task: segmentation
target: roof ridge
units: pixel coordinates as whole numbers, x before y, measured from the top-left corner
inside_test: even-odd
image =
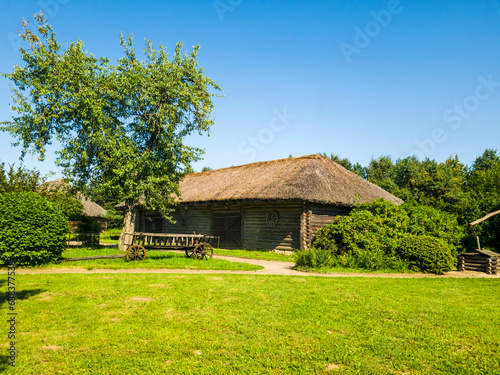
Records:
[[[221,170],[226,170],[236,168],[240,169],[238,168],[253,166],[275,163],[275,164],[292,159],[296,160],[299,159],[316,159],[320,160],[322,159],[331,160],[320,153],[306,155],[294,157],[290,157],[278,159],[263,161],[254,162],[240,165],[220,168],[215,169],[208,171],[203,171],[190,174],[186,176],[203,174],[204,173],[208,173],[215,172]]]

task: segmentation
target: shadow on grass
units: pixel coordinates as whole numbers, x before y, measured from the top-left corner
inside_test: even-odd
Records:
[[[28,290],[15,291],[15,298],[16,302],[20,300],[27,300],[32,297],[39,294],[43,293],[47,291],[46,289],[32,289]],[[5,372],[10,367],[11,359],[8,355],[0,355],[0,372]],[[5,293],[0,294],[0,308],[4,308],[4,304],[8,306],[6,307],[9,311],[16,312],[16,310],[10,310],[8,305],[9,301],[8,287]],[[4,289],[3,288],[7,281],[5,280],[0,280],[0,288]],[[15,341],[14,339],[11,341]]]
[[[115,246],[117,245],[93,245],[95,246],[87,245],[80,245],[68,244],[70,245],[66,245],[66,249],[73,249],[90,251],[95,250],[107,249],[110,247]]]
[[[152,251],[148,251],[150,252],[147,252],[147,259],[165,259],[182,258],[186,258],[185,254],[175,253],[170,252],[170,253],[165,252],[163,253],[156,253]]]
[[[16,301],[23,300],[27,300],[32,297],[39,294],[43,293],[47,291],[46,289],[32,289],[28,290],[24,290],[18,291],[16,289],[15,297],[16,295]],[[4,304],[8,303],[9,298],[8,291],[8,289],[6,292],[1,294],[0,297],[0,308],[4,308]],[[5,280],[1,286],[5,285]]]
[[[0,372],[5,372],[9,368],[11,361],[10,357],[6,355],[0,355]]]

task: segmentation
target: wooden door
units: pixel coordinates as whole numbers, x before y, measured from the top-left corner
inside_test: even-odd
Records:
[[[145,218],[145,228],[144,232],[149,233],[162,233],[163,225],[163,218],[160,216],[149,216]]]
[[[212,235],[220,237],[220,246],[227,248],[236,248],[242,246],[241,236],[242,220],[242,216],[234,214],[232,215],[225,215],[217,214],[212,217]]]

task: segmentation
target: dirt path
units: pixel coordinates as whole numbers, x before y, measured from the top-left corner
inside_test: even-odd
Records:
[[[92,273],[137,273],[174,274],[235,274],[258,275],[284,275],[307,276],[334,277],[356,277],[401,278],[441,278],[445,277],[450,278],[500,278],[500,275],[489,275],[485,273],[468,271],[464,272],[452,271],[444,275],[420,274],[390,273],[335,273],[327,274],[298,271],[292,269],[294,263],[290,262],[262,260],[220,255],[214,255],[214,259],[221,259],[229,261],[240,262],[261,266],[265,268],[257,271],[236,271],[214,270],[196,270],[174,269],[121,269],[117,270],[107,269],[94,269],[90,270],[84,269],[66,269],[60,268],[35,270],[29,269],[21,269],[17,270],[17,274],[41,274]]]

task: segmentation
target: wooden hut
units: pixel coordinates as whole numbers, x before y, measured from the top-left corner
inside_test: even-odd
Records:
[[[76,193],[75,196],[79,200],[83,207],[83,213],[87,216],[91,218],[100,225],[102,231],[107,230],[107,222],[105,218],[106,213],[107,213],[105,209],[96,203],[92,201],[80,193]],[[57,180],[48,181],[42,185],[41,189],[45,189],[49,191],[56,191],[63,192],[67,194],[71,187],[71,186],[62,179],[55,179]],[[77,231],[79,221],[70,219],[69,222],[72,231]]]
[[[220,246],[224,248],[233,248],[289,251],[295,249],[303,249],[310,246],[318,229],[326,224],[331,223],[337,215],[347,215],[356,203],[368,202],[381,198],[399,204],[402,200],[344,168],[338,164],[319,154],[262,162],[260,162],[187,175],[180,183],[181,198],[177,198],[178,205],[173,215],[175,225],[164,219],[158,214],[138,210],[135,226],[135,232],[206,234],[220,236]],[[117,208],[124,207],[121,203]]]

